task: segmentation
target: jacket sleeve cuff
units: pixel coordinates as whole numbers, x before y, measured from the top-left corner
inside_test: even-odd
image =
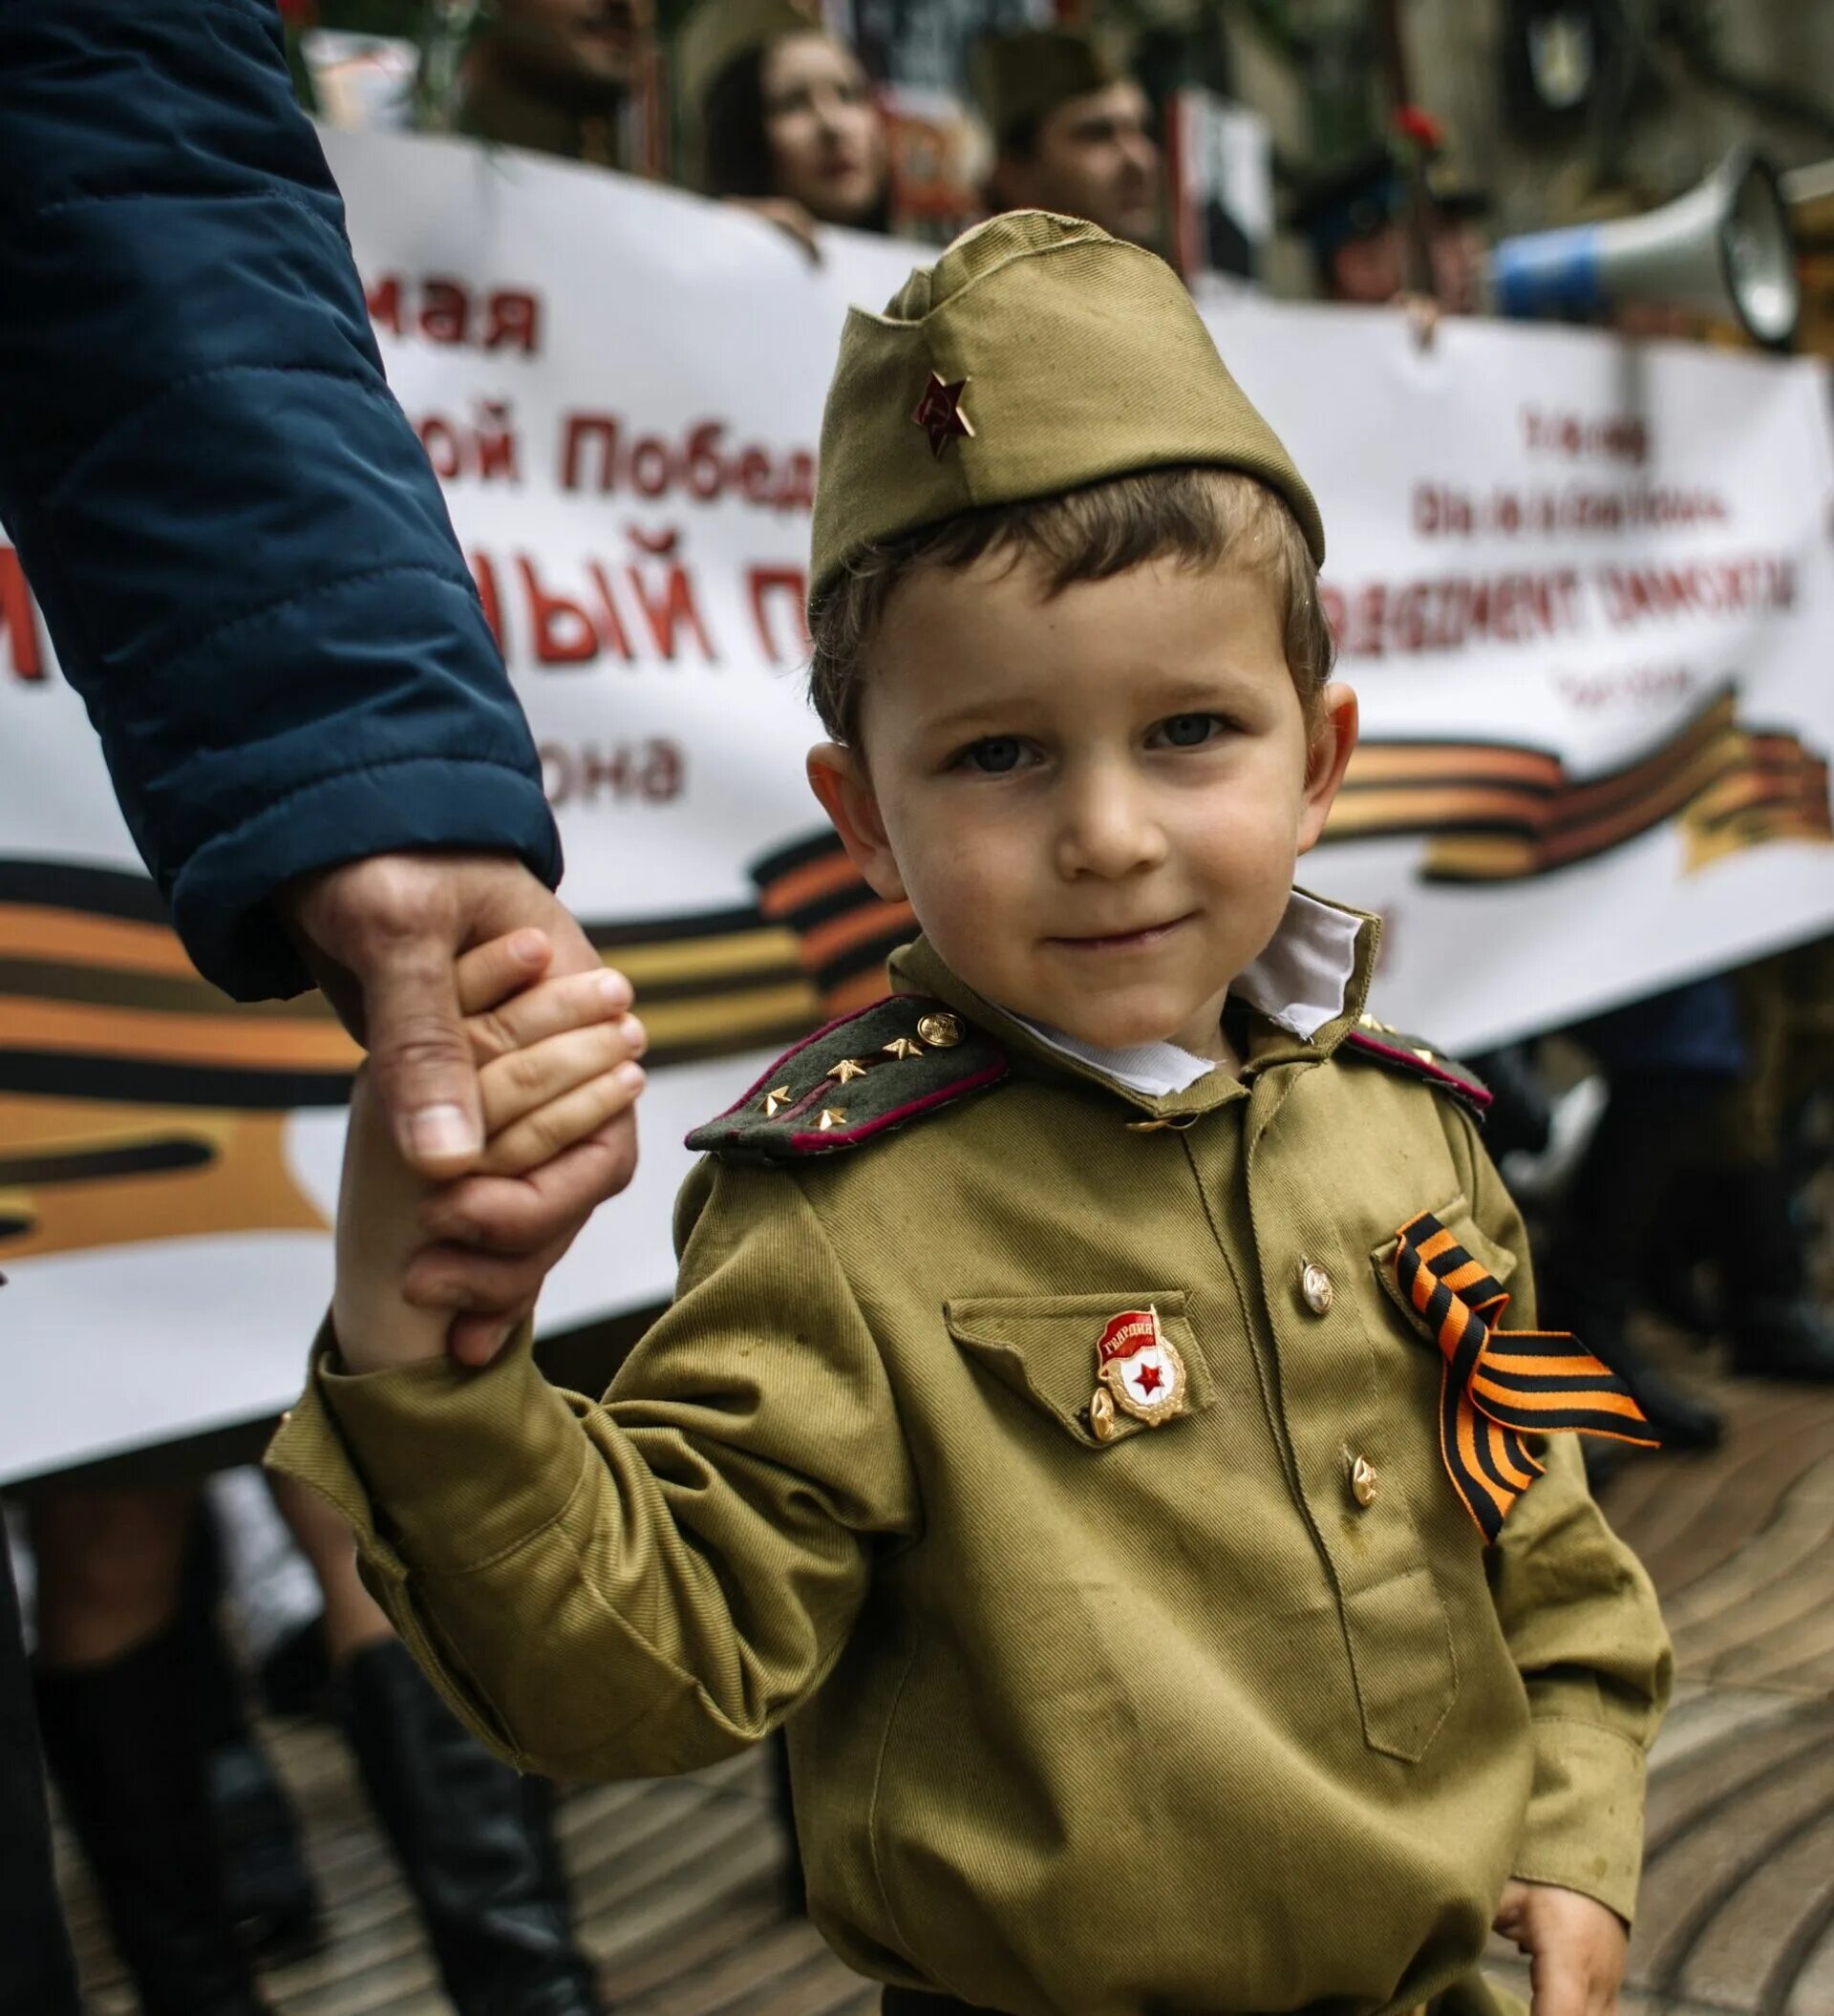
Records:
[[[1633,1917],[1642,1853],[1646,1758],[1635,1740],[1597,1724],[1547,1717],[1533,1723],[1535,1772],[1529,1806],[1512,1873],[1521,1879],[1564,1887],[1593,1898],[1630,1923]]]
[[[562,872],[558,836],[540,783],[507,762],[448,755],[409,756],[332,775],[301,789],[210,839],[184,862],[169,894],[175,926],[203,975],[240,1001],[294,995],[313,984],[270,901],[293,878],[381,852],[447,848],[513,853],[551,889]]]
[[[268,1466],[304,1483],[339,1510],[354,1528],[362,1555],[393,1581],[408,1573],[465,1573],[507,1554],[554,1521],[570,1499],[589,1453],[567,1397],[546,1381],[532,1358],[532,1330],[526,1324],[488,1367],[468,1369],[447,1359],[359,1375],[342,1371],[328,1319],[314,1346],[306,1390],[274,1437],[266,1457]]]

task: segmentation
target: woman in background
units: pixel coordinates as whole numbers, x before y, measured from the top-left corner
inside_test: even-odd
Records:
[[[890,226],[890,173],[885,125],[865,73],[856,54],[788,0],[706,0],[683,32],[679,67],[690,123],[699,138],[701,185],[708,194],[744,205],[777,223],[815,255],[817,224],[885,232]]]

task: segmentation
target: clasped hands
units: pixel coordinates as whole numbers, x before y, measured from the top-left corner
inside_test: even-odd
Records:
[[[545,977],[553,947],[540,930],[523,929],[472,950],[457,962],[454,976],[462,1029],[475,1064],[485,1145],[473,1171],[456,1181],[431,1185],[401,1155],[371,1069],[361,1071],[353,1087],[337,1218],[332,1327],[346,1369],[361,1373],[453,1357],[477,1366],[495,1352],[449,1335],[451,1297],[465,1288],[454,1266],[477,1267],[474,1250],[455,1263],[448,1251],[455,1238],[480,1236],[501,1213],[491,1199],[516,1191],[629,1114],[643,1086],[644,1030],[628,1009],[628,988],[618,976],[597,971]],[[513,1262],[503,1291],[521,1293],[526,1282],[526,1262]]]
[[[580,982],[571,1008],[607,1031],[621,1028],[621,1052],[599,1075],[640,1053],[644,1040],[627,980],[606,968],[575,920],[514,856],[426,851],[376,855],[304,876],[278,894],[274,903],[336,1013],[369,1053],[355,1098],[372,1149],[386,1141],[420,1181],[412,1188],[417,1237],[395,1284],[408,1303],[448,1326],[451,1354],[470,1365],[486,1362],[532,1308],[537,1291],[597,1204],[628,1184],[637,1157],[632,1094],[608,1104],[595,1127],[517,1173],[485,1154],[486,1114],[480,1073],[517,1044],[513,1031],[528,1010],[510,1016],[503,1003],[538,984]],[[405,1177],[391,1195],[391,1205],[406,1208]]]

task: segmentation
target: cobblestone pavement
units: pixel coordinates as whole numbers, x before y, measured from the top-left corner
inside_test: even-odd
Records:
[[[1680,1690],[1653,1762],[1644,1898],[1631,1951],[1625,2016],[1834,2016],[1834,1394],[1713,1378],[1693,1358],[1677,1368],[1714,1390],[1730,1415],[1727,1445],[1708,1457],[1634,1459],[1601,1490],[1610,1517],[1644,1557],[1661,1591],[1677,1649]],[[781,1905],[783,1857],[764,1760],[754,1754],[688,1779],[581,1790],[567,1799],[561,1819],[586,1941],[623,2016],[868,2016],[877,1997],[828,1955],[812,1929]],[[342,1747],[326,1730],[291,1725],[272,1730],[274,1752],[300,1803],[330,1909],[331,1938],[320,1956],[269,1975],[267,1985],[282,2016],[444,2016],[411,1906],[365,1816]],[[71,1878],[72,1912],[96,2016],[126,2016],[131,2007],[78,1878]],[[1516,1986],[1526,1986],[1514,1957],[1499,1950],[1496,1972]]]

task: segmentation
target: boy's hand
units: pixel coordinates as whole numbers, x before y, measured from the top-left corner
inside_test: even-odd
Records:
[[[477,1174],[463,1182],[514,1181],[574,1151],[631,1106],[644,1081],[636,1062],[646,1041],[640,1023],[624,1011],[629,991],[616,977],[595,971],[531,983],[546,966],[546,944],[532,948],[525,931],[480,947],[458,962],[456,978],[477,1073],[487,1142]],[[360,1072],[353,1091],[338,1217],[333,1325],[346,1365],[360,1371],[439,1357],[447,1349],[450,1296],[432,1308],[411,1305],[404,1289],[426,1235],[420,1217],[431,1192],[398,1156],[367,1075]],[[481,1350],[454,1347],[454,1354],[475,1364],[489,1358],[500,1338]]]
[[[1493,1927],[1531,1959],[1532,2016],[1613,2016],[1626,1961],[1627,1934],[1623,1921],[1609,1907],[1580,1893],[1555,1886],[1511,1878],[1503,1890]]]

